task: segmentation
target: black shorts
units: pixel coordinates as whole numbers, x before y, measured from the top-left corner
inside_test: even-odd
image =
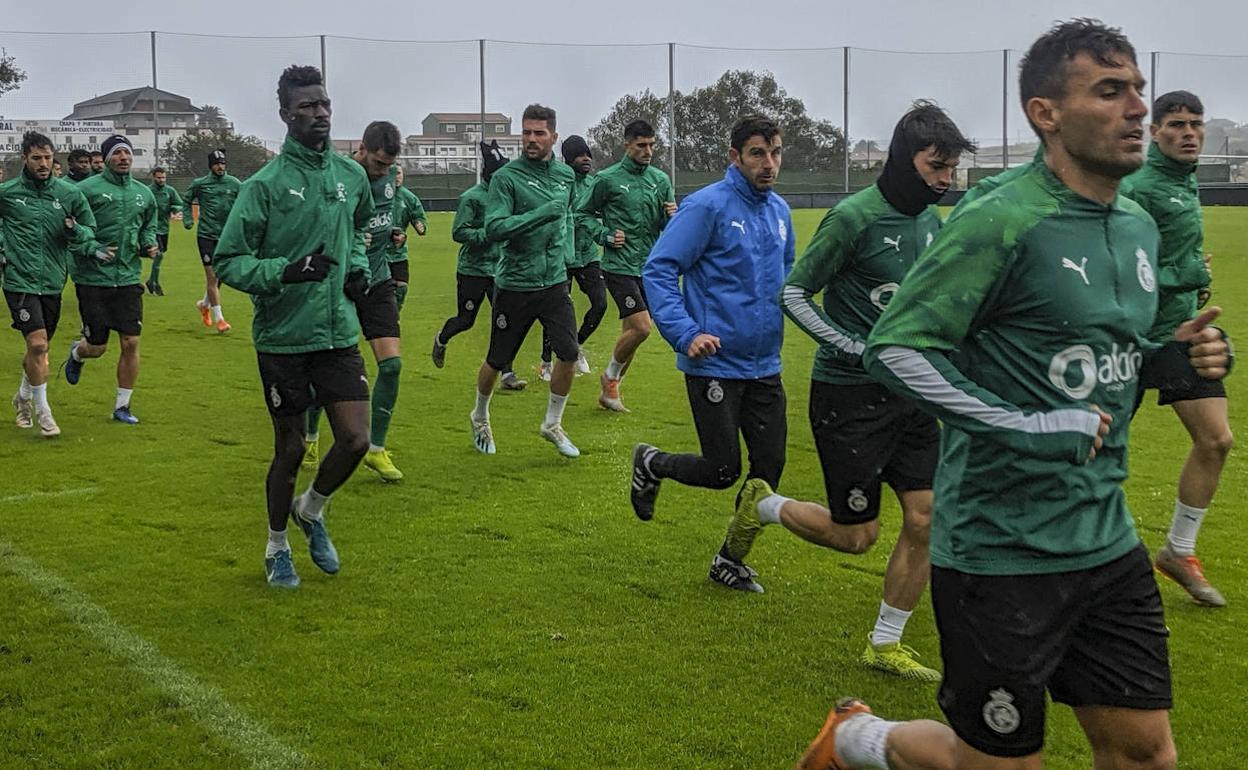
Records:
[[[717,488],[732,484],[740,473],[740,443],[743,438],[748,454],[748,477],[762,479],[774,488],[778,488],[786,459],[787,425],[787,398],[780,375],[756,379],[726,379],[685,374],[686,391],[705,464],[688,466],[678,480],[689,485]]]
[[[392,279],[398,283],[409,283],[410,273],[409,262],[407,258],[389,262],[389,266]]]
[[[274,417],[290,417],[303,414],[312,406],[323,407],[332,403],[369,400],[369,390],[363,359],[357,347],[297,354],[284,354],[256,353],[267,406]]]
[[[169,236],[166,232],[165,234],[157,234],[156,239],[159,252],[163,255],[164,253],[168,251],[168,242]]]
[[[898,492],[931,489],[939,455],[939,430],[936,420],[902,397],[877,384],[837,385],[812,380],[809,404],[809,420],[823,471],[828,506],[834,523],[849,525],[873,521],[879,514],[882,481]]]
[[[554,353],[561,362],[576,362],[579,351],[575,313],[565,282],[535,291],[526,292],[496,289],[492,307],[492,323],[489,348],[485,361],[494,369],[504,371],[509,368],[534,322],[539,320]]]
[[[1019,757],[1041,751],[1045,738],[1046,689],[1054,701],[1074,707],[1099,706],[1151,710],[1171,709],[1172,699],[1166,628],[1161,599],[1146,548],[1142,544],[1123,557],[1102,566],[1071,572],[1016,576],[981,576],[933,566],[931,592],[941,644],[944,676],[937,702],[957,735],[976,750],[993,756]]]
[[[466,313],[475,314],[479,309],[483,300],[489,300],[492,306],[494,302],[495,287],[494,278],[457,273],[456,277],[457,297],[457,307],[460,313]]]
[[[46,295],[12,292],[5,290],[4,295],[12,316],[12,327],[21,333],[24,337],[41,329],[45,330],[47,339],[51,340],[58,326],[61,310],[62,298],[60,294]]]
[[[567,272],[569,281],[575,280],[581,291],[588,295],[597,287],[605,287],[605,278],[599,262],[595,261],[580,267],[568,267]],[[644,301],[644,286],[642,292]]]
[[[107,342],[110,331],[117,331],[120,335],[137,336],[141,335],[143,312],[142,302],[144,291],[143,286],[138,284],[119,287],[104,287],[76,284],[75,289],[82,321],[82,335],[90,345],[102,345]]]
[[[396,338],[400,337],[399,313],[395,291],[396,285],[394,279],[388,279],[371,287],[364,299],[356,308],[362,332],[366,340],[390,337]]]
[[[206,266],[211,266],[213,255],[218,243],[218,239],[212,239],[201,236],[197,236],[197,242],[202,264]]]
[[[1158,405],[1167,405],[1175,402],[1211,398],[1226,398],[1226,391],[1222,381],[1207,379],[1199,375],[1192,366],[1188,357],[1189,342],[1169,341],[1147,359],[1139,374],[1139,390],[1137,407],[1143,401],[1145,389],[1158,389]]]
[[[610,272],[602,271],[606,286],[616,304],[621,319],[640,312],[649,311],[643,284],[639,277]]]

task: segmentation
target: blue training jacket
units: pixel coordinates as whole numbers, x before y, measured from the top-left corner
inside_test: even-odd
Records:
[[[784,323],[779,298],[785,280],[795,261],[795,240],[789,206],[777,193],[756,191],[734,166],[729,167],[722,181],[713,183],[685,198],[651,250],[642,272],[649,311],[662,335],[677,352],[677,369],[690,375],[731,379],[756,379],[780,373]],[[693,360],[684,353],[699,332],[719,336],[722,347],[715,355]]]

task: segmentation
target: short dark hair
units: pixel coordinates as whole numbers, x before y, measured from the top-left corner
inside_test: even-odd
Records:
[[[157,173],[167,173],[165,168],[161,166],[155,166],[151,171],[152,176]]]
[[[1137,62],[1135,49],[1119,28],[1109,27],[1097,19],[1079,18],[1055,24],[1047,33],[1035,41],[1020,62],[1019,95],[1025,114],[1027,104],[1031,98],[1059,98],[1065,93],[1069,63],[1081,53],[1086,53],[1102,66],[1117,66],[1116,57],[1126,56],[1133,64]],[[1032,129],[1043,139],[1043,135],[1033,123]]]
[[[34,131],[28,131],[24,133],[21,145],[21,152],[23,156],[28,155],[30,151],[36,148],[46,148],[55,150],[55,146],[51,139],[44,134]]]
[[[93,150],[89,152],[89,157],[93,158],[96,156],[104,157],[102,151],[98,150]]]
[[[370,151],[382,150],[389,155],[399,155],[401,148],[401,139],[399,129],[394,124],[387,121],[374,121],[367,126],[363,134],[362,142],[366,149]]]
[[[769,144],[777,137],[783,137],[783,132],[781,127],[764,115],[749,115],[739,120],[732,129],[729,145],[739,153],[750,138],[754,136],[760,136]]]
[[[625,142],[638,138],[648,138],[655,137],[656,133],[652,125],[643,119],[638,119],[632,121],[625,126],[624,133]]]
[[[82,158],[91,158],[92,153],[84,148],[72,148],[67,157],[68,162],[73,163],[73,162]]]
[[[555,131],[556,127],[556,111],[552,108],[546,107],[540,104],[535,103],[527,106],[522,115],[522,120],[542,120],[546,122],[547,128],[551,131]]]
[[[908,146],[918,150],[933,146],[938,157],[943,158],[950,158],[965,152],[974,152],[977,147],[975,142],[965,137],[947,113],[933,102],[926,100],[917,100],[898,122],[898,127]]]
[[[1185,110],[1197,115],[1204,116],[1204,108],[1200,99],[1189,91],[1178,90],[1166,93],[1156,98],[1152,106],[1151,119],[1153,124],[1160,124],[1166,114]]]
[[[286,108],[290,106],[290,100],[291,92],[296,88],[308,86],[324,85],[322,74],[318,68],[308,65],[291,65],[283,71],[278,81],[277,92],[280,107]]]

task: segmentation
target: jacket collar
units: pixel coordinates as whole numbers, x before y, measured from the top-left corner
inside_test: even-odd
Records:
[[[1171,158],[1162,153],[1159,146],[1156,142],[1152,142],[1148,148],[1146,164],[1168,177],[1180,181],[1187,181],[1187,178],[1196,172],[1196,164],[1185,163]]]
[[[327,140],[321,150],[310,149],[296,140],[288,134],[282,144],[282,154],[287,155],[300,165],[315,168],[326,168],[333,153],[332,144]],[[209,177],[213,176],[210,171]]]
[[[106,166],[104,170],[99,174],[110,182],[118,186],[123,187],[127,185],[131,177],[129,173],[123,174],[119,174]]]
[[[521,152],[519,159],[526,169],[539,173],[545,173],[548,171],[555,159],[553,154],[544,160],[531,160]]]
[[[45,180],[38,180],[31,176],[23,164],[21,175],[22,184],[29,189],[36,191],[41,191],[49,187],[54,177],[50,176]]]
[[[725,174],[725,180],[734,191],[751,203],[760,204],[768,200],[771,191],[758,191],[733,164],[729,166]]]
[[[643,165],[635,161],[625,153],[620,162],[621,168],[632,174],[639,175],[644,174],[648,166]]]

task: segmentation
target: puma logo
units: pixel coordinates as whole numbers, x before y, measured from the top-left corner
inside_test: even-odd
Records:
[[[623,184],[619,184],[619,188],[624,191],[626,192],[630,192],[630,185]]]
[[[1183,201],[1179,199],[1174,197],[1169,197],[1169,201],[1174,203],[1181,207],[1186,207]]]
[[[894,247],[896,251],[900,252],[900,245],[902,237],[899,233],[895,238],[883,237],[883,240],[886,245],[890,245]]]
[[[312,264],[312,255],[308,255],[304,257],[304,264],[300,272],[314,272],[315,269]]]
[[[113,198],[111,193],[102,193],[101,196],[111,202],[113,201]]]
[[[1074,263],[1070,258],[1062,258],[1062,267],[1067,268],[1079,273],[1086,286],[1090,284],[1086,274],[1086,267],[1087,257],[1084,257],[1079,264]]]
[[[730,221],[730,226],[740,229],[743,235],[746,233],[745,227],[743,222],[732,220],[734,221]]]
[[[536,187],[540,189],[541,185],[537,182],[536,181],[528,180],[526,183],[530,186]]]
[[[25,207],[27,204],[26,205],[26,200],[22,198],[14,198],[15,201]]]
[[[289,194],[299,197],[302,201],[306,202],[305,193],[306,187],[302,187],[297,191],[292,188],[288,188]]]

